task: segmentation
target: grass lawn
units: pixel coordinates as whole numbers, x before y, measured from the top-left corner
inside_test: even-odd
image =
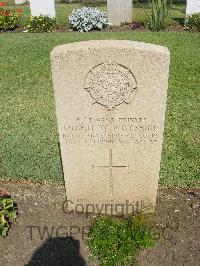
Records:
[[[68,18],[74,8],[75,9],[80,8],[84,6],[86,4],[76,3],[74,4],[56,4],[56,6],[57,22],[59,26],[68,26]],[[172,6],[172,10],[170,12],[169,17],[166,21],[166,25],[172,24],[176,25],[178,24],[178,20],[184,19],[185,15],[185,4],[181,3],[180,4],[176,4]],[[146,4],[134,3],[133,6],[133,21],[137,21],[143,23],[145,22],[146,13],[147,12],[148,14],[148,9]],[[30,9],[29,5],[10,5],[3,8],[10,9],[15,9],[20,8],[23,10],[23,14],[22,21],[24,25],[27,25],[28,23],[27,19],[30,15]],[[98,4],[99,9],[106,11],[107,7],[106,4]],[[97,4],[89,4],[91,5],[86,5],[87,6],[96,6]],[[144,9],[146,9],[146,12],[145,11]]]
[[[169,84],[167,117],[165,129],[165,140],[163,149],[160,184],[164,186],[175,186],[184,187],[188,186],[199,187],[200,183],[198,174],[199,140],[198,124],[199,114],[199,92],[200,82],[199,78],[200,46],[200,34],[182,33],[160,33],[142,32],[116,33],[95,32],[85,34],[73,33],[28,34],[22,33],[0,33],[0,93],[1,97],[0,110],[1,127],[0,152],[0,177],[63,180],[58,144],[58,138],[50,64],[50,53],[54,46],[66,43],[94,39],[124,39],[141,41],[164,45],[170,49],[171,55],[170,77]]]

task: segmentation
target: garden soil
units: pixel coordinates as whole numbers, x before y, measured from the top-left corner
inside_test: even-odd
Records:
[[[18,210],[18,218],[15,224],[11,228],[7,237],[0,237],[0,265],[3,266],[37,266],[58,266],[99,265],[97,261],[93,262],[90,257],[90,251],[87,245],[87,236],[88,228],[95,219],[95,215],[88,215],[77,213],[67,214],[65,190],[63,184],[42,182],[0,180],[0,188],[11,194],[17,204]],[[137,265],[160,265],[173,266],[184,265],[199,265],[200,259],[200,190],[196,189],[160,189],[159,190],[155,215],[156,223],[159,230],[159,238],[155,246],[146,250],[141,250],[137,258]]]

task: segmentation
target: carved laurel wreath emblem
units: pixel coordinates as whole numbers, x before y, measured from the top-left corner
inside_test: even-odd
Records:
[[[136,91],[137,85],[136,79],[131,71],[125,67],[121,65],[114,62],[106,62],[96,66],[90,70],[86,76],[86,80],[84,86],[84,90],[88,91],[93,100],[92,104],[98,104],[104,106],[107,110],[111,110],[124,103],[128,105],[131,101]]]

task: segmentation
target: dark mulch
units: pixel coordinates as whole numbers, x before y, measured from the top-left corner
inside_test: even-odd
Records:
[[[96,265],[88,260],[90,253],[84,239],[87,231],[93,217],[88,218],[84,215],[80,215],[66,214],[62,209],[62,205],[65,199],[65,193],[64,186],[60,184],[39,183],[27,182],[0,181],[0,188],[12,194],[18,205],[19,216],[17,221],[11,229],[7,238],[0,238],[0,265],[5,266],[37,265],[37,266],[92,265]],[[164,265],[168,266],[173,265],[199,265],[200,257],[200,190],[194,190],[186,189],[182,190],[176,189],[160,189],[158,199],[157,209],[155,214],[158,226],[160,229],[160,239],[158,245],[145,251],[141,251],[138,260],[140,265]]]
[[[148,28],[142,25],[140,25],[140,27],[132,29],[130,24],[126,24],[124,25],[118,26],[114,26],[110,28],[103,29],[102,32],[152,32]],[[173,25],[169,26],[164,30],[161,32],[182,32],[184,31],[184,27],[180,25]],[[59,33],[68,32],[75,32],[67,26],[61,26],[54,30],[54,32],[61,32]],[[8,31],[8,32],[12,33],[16,33],[23,32],[27,29],[23,27],[19,27],[19,28],[14,29],[16,30]]]

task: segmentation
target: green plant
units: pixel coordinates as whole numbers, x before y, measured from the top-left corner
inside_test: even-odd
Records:
[[[189,16],[188,17],[185,22],[185,27],[183,28],[187,31],[196,32],[194,31],[200,32],[200,13],[197,13],[193,14]]]
[[[149,1],[150,9],[150,15],[147,15],[147,24],[149,28],[150,29],[154,31],[159,31],[165,28],[165,19],[167,18],[169,11],[170,10],[172,1],[170,0],[151,0]]]
[[[17,213],[14,206],[14,202],[13,199],[4,197],[0,198],[0,235],[5,237],[7,235],[8,231],[11,226],[11,225],[17,218]]]
[[[56,19],[48,16],[39,15],[41,16],[31,16],[29,19],[29,25],[27,26],[28,30],[28,32],[37,33],[48,32],[52,32],[56,27]]]
[[[8,10],[0,9],[0,31],[3,31],[12,30],[19,26],[20,22],[21,15],[22,11],[21,9],[15,10]]]
[[[88,243],[92,253],[94,259],[98,259],[100,261],[100,265],[108,266],[121,265],[127,265],[132,262],[135,262],[136,256],[140,248],[147,248],[153,246],[155,243],[155,238],[156,234],[151,229],[151,220],[149,216],[142,214],[138,214],[133,217],[127,219],[109,218],[98,218],[91,228],[88,235]]]

